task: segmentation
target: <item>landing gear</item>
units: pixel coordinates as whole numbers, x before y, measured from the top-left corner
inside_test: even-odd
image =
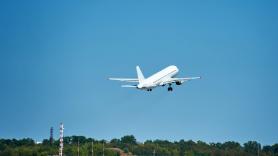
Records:
[[[152,89],[147,89],[147,91],[152,91]]]
[[[173,91],[173,87],[172,89],[171,84],[169,84],[168,91]]]
[[[173,91],[173,88],[172,87],[168,87],[168,91]]]

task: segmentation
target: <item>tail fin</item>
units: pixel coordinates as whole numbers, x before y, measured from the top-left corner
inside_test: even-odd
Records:
[[[142,71],[141,71],[139,66],[136,66],[136,69],[139,82],[140,83],[145,79],[143,74]]]

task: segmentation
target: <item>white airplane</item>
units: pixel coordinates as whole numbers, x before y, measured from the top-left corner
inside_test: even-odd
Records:
[[[127,87],[136,88],[142,90],[152,91],[152,89],[158,86],[162,86],[169,85],[168,87],[168,91],[173,91],[173,88],[171,87],[172,83],[175,83],[176,85],[180,85],[185,82],[190,80],[202,78],[200,77],[193,77],[179,78],[175,78],[175,77],[179,71],[179,70],[176,66],[172,65],[171,65],[158,72],[147,78],[144,77],[142,71],[141,71],[139,66],[136,66],[137,76],[139,78],[109,78],[109,80],[113,80],[125,82],[128,82],[139,83],[135,85],[122,85],[122,87]]]

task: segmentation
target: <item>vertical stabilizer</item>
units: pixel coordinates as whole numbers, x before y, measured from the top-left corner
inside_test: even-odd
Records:
[[[139,82],[139,83],[143,82],[144,78],[145,79],[143,74],[142,71],[141,71],[139,66],[136,66],[137,75]]]

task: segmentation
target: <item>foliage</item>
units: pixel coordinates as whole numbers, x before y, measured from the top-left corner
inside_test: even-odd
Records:
[[[155,154],[157,156],[236,156],[254,156],[258,155],[258,153],[262,156],[278,156],[278,144],[263,146],[261,149],[261,145],[255,141],[249,141],[243,144],[243,147],[238,143],[233,141],[229,141],[222,143],[210,143],[208,144],[202,141],[195,142],[191,140],[187,141],[183,140],[172,142],[165,140],[148,140],[143,143],[139,143],[133,135],[128,135],[118,139],[113,139],[109,142],[104,140],[96,140],[91,138],[87,138],[83,136],[68,136],[64,137],[64,155],[69,156],[74,156],[78,154],[78,144],[79,146],[79,156],[87,156],[92,154],[92,141],[93,143],[93,150],[95,156],[100,156],[104,153],[105,156],[118,156],[120,155],[119,151],[122,150],[123,152],[139,156],[151,156]],[[57,155],[59,147],[59,140],[55,140],[52,145],[48,139],[44,139],[41,144],[35,144],[34,140],[27,138],[22,139],[0,139],[0,156],[42,156]]]

